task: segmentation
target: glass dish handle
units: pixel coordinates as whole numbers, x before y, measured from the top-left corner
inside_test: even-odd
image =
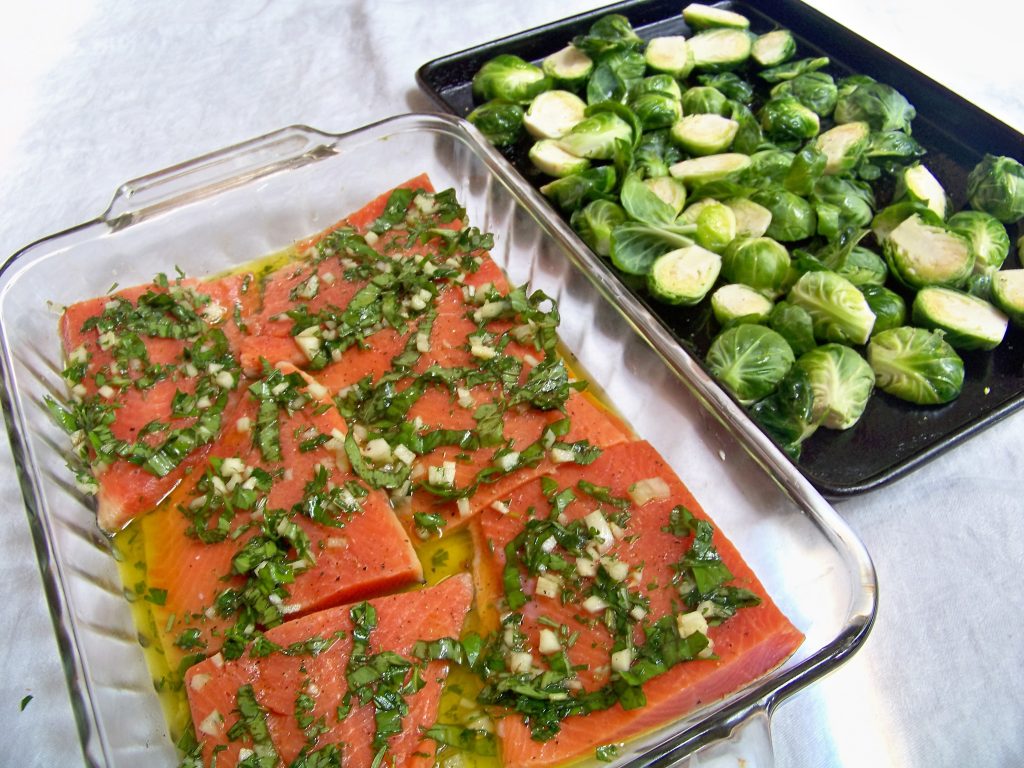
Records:
[[[751,712],[732,729],[728,736],[701,749],[692,755],[685,764],[685,768],[736,768],[741,765],[745,768],[774,768],[774,757],[770,729],[770,717],[765,709],[760,707]]]
[[[110,205],[101,218],[115,230],[169,208],[191,202],[266,175],[296,167],[334,152],[334,145],[338,137],[303,125],[293,125],[124,183],[118,188]]]

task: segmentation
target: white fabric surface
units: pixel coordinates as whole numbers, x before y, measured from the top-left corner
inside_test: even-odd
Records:
[[[415,68],[433,58],[596,6],[587,0],[498,2],[417,1],[140,3],[129,0],[41,0],[0,6],[0,262],[28,242],[100,214],[121,182],[294,122],[340,132],[396,113],[433,109],[414,81]],[[1018,413],[894,485],[837,505],[873,553],[881,586],[878,622],[863,650],[833,675],[783,704],[772,721],[779,766],[910,766],[1019,764],[1024,751],[1022,675],[1024,595],[1017,573],[1024,556],[1022,478],[1024,416]],[[0,437],[0,491],[7,523],[0,528],[0,670],[0,717],[7,726],[0,742],[0,765],[68,766],[82,763],[72,711],[7,439]],[[1014,126],[1024,131],[1024,75],[1020,66],[1021,5],[1003,0],[976,0],[972,3],[815,0],[814,5]],[[26,694],[35,697],[21,713],[18,704]]]

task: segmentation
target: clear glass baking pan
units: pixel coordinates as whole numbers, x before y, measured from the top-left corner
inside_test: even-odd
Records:
[[[339,136],[300,126],[291,127],[124,184],[101,217],[21,249],[0,271],[0,342],[4,411],[75,707],[87,762],[107,766],[175,766],[178,761],[124,594],[109,539],[98,529],[90,499],[78,492],[66,467],[69,443],[42,406],[44,395],[65,398],[57,324],[61,306],[106,292],[114,282],[129,287],[177,266],[190,275],[209,275],[278,250],[330,225],[385,190],[421,172],[428,172],[437,188],[454,187],[473,224],[495,235],[494,257],[516,283],[529,282],[560,302],[562,341],[579,366],[638,433],[660,451],[755,570],[776,602],[807,638],[786,664],[730,696],[627,746],[617,766],[670,765],[743,731],[762,734],[746,760],[763,766],[771,753],[766,728],[775,705],[845,660],[866,639],[876,611],[875,572],[866,551],[844,521],[645,310],[543,204],[539,196],[468,123],[451,116],[422,114],[397,117]]]

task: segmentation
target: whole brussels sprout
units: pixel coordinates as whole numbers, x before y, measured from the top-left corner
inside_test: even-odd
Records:
[[[678,100],[667,94],[659,92],[649,92],[637,96],[632,100],[630,105],[636,114],[645,130],[655,130],[672,126],[682,115],[682,109]]]
[[[768,326],[784,337],[792,349],[795,355],[800,356],[817,346],[817,342],[814,336],[813,321],[810,314],[802,307],[787,301],[779,301],[773,308],[768,319]]]
[[[872,368],[862,356],[849,346],[833,343],[818,347],[802,355],[794,364],[807,374],[813,393],[812,419],[830,429],[844,430],[854,426],[863,414],[874,388],[875,378]]]
[[[772,97],[760,110],[761,125],[766,136],[781,147],[793,148],[807,139],[817,136],[820,128],[819,116],[792,96]]]
[[[843,277],[828,271],[810,271],[802,275],[789,291],[788,300],[806,309],[812,318],[816,338],[825,341],[854,344],[863,344],[870,338],[875,318],[864,296],[859,289]]]
[[[785,150],[775,149],[765,149],[753,153],[750,157],[750,175],[760,181],[760,185],[766,187],[783,184],[795,159],[794,153]]]
[[[769,210],[773,217],[765,235],[781,242],[793,242],[810,237],[815,233],[817,221],[814,209],[807,200],[780,187],[774,187],[756,191],[750,195],[750,199]]]
[[[500,99],[525,104],[530,102],[535,96],[553,87],[553,80],[540,68],[515,55],[502,54],[484,63],[472,80],[472,91],[477,100],[486,101]]]
[[[795,361],[793,352],[783,337],[765,326],[753,324],[739,324],[726,329],[715,338],[707,354],[706,361],[713,375],[727,387],[742,404],[748,405],[770,394],[778,385]]]
[[[497,99],[483,103],[468,114],[467,119],[483,133],[487,140],[497,146],[508,146],[514,144],[523,133],[524,112],[519,105],[505,100]]]
[[[772,97],[788,96],[792,97],[821,117],[828,117],[835,108],[838,98],[838,90],[831,75],[817,71],[802,74],[790,80],[782,82],[773,87],[770,93]]]
[[[684,114],[688,115],[697,114],[716,114],[722,116],[729,116],[731,111],[728,98],[717,89],[711,86],[695,86],[686,90],[682,96],[682,106]]]
[[[678,100],[682,98],[682,92],[678,80],[667,74],[656,74],[644,78],[635,85],[633,91],[633,96],[635,97],[645,93],[662,93],[670,96]]]
[[[603,111],[594,114],[578,123],[564,136],[557,140],[559,145],[570,154],[591,159],[613,159],[616,149],[616,145],[618,141],[633,142],[633,129],[630,124],[611,111]]]
[[[873,335],[886,330],[904,325],[907,317],[907,309],[905,300],[897,293],[881,285],[865,285],[860,287],[869,307],[875,315],[875,323],[872,330]]]
[[[986,154],[982,161],[969,174],[967,185],[967,194],[969,202],[974,209],[991,214],[1005,224],[1015,223],[1024,217],[1024,166],[1013,158]]]
[[[919,405],[943,404],[954,400],[961,392],[964,379],[963,361],[944,339],[941,332],[907,326],[903,326],[881,332],[872,337],[867,349],[868,361],[874,371],[877,386],[891,395]]]
[[[802,443],[816,431],[818,425],[813,419],[814,393],[807,375],[804,370],[794,365],[780,382],[776,390],[766,397],[753,405],[750,412],[755,421],[777,442],[788,455],[795,459],[799,458]]]
[[[975,257],[974,268],[975,273],[995,271],[1002,266],[1009,253],[1010,239],[1005,227],[992,215],[979,211],[961,211],[950,217],[947,223],[949,229],[967,238]]]
[[[723,277],[730,282],[744,284],[772,298],[780,294],[789,274],[791,260],[786,247],[768,237],[735,239],[724,252],[722,272]]]

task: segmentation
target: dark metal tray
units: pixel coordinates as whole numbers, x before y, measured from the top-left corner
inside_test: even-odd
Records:
[[[962,395],[952,403],[937,407],[913,406],[879,391],[874,394],[859,424],[844,432],[820,429],[806,441],[796,467],[824,494],[833,498],[862,493],[902,476],[1024,405],[1024,330],[1011,326],[1003,343],[993,352],[962,352],[966,374]],[[826,71],[838,76],[861,72],[891,85],[904,94],[918,110],[913,125],[914,136],[927,151],[923,161],[944,185],[956,211],[965,207],[966,176],[985,153],[1021,158],[1024,153],[1024,136],[941,85],[812,8],[794,0],[766,0],[755,5],[743,2],[718,4],[748,16],[753,32],[762,33],[780,26],[791,30],[798,42],[798,57],[828,55],[832,63]],[[565,46],[575,35],[584,33],[597,18],[612,12],[627,16],[642,38],[690,33],[681,15],[682,0],[630,0],[510,36],[428,62],[417,71],[418,84],[444,109],[464,117],[473,107],[471,78],[484,62],[500,53],[512,53],[535,62]],[[701,361],[715,330],[706,302],[695,308],[672,308],[653,301],[640,288],[634,294],[694,357]],[[545,181],[525,156],[530,144],[525,141],[503,153],[535,187]],[[1003,268],[1020,267],[1020,256],[1013,249]],[[1007,227],[1015,244],[1023,228],[1020,223]],[[615,275],[614,269],[602,260],[602,266]],[[878,207],[888,202],[882,193]]]

